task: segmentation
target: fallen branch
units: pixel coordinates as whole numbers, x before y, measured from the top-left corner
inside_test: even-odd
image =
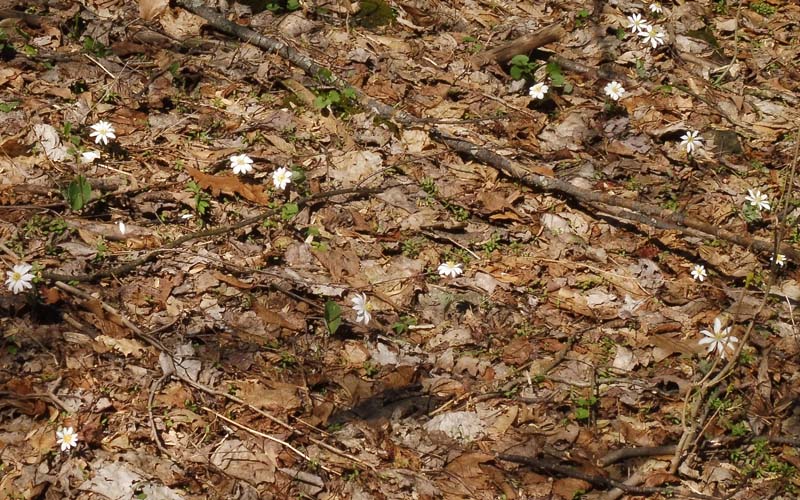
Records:
[[[611,214],[618,217],[645,223],[652,226],[678,230],[693,236],[703,235],[725,240],[747,248],[751,248],[771,255],[774,248],[773,242],[730,231],[701,221],[693,217],[645,203],[638,202],[617,196],[583,189],[561,179],[528,172],[525,168],[487,149],[464,140],[447,135],[435,128],[430,134],[434,139],[446,145],[455,151],[474,158],[497,168],[507,175],[529,186],[565,194],[579,201],[592,204],[601,204],[626,210],[607,210]],[[800,259],[800,251],[787,244],[780,244],[780,252],[795,260]]]
[[[554,23],[539,30],[533,33],[526,34],[493,49],[481,53],[473,57],[472,64],[477,67],[492,61],[502,64],[506,63],[515,56],[520,54],[525,55],[540,47],[559,40],[564,35],[564,30],[561,23]]]
[[[664,446],[640,447],[632,447],[622,448],[609,452],[598,461],[601,467],[606,467],[615,463],[632,458],[636,458],[666,455],[672,455],[676,450],[676,445],[662,445]]]
[[[558,475],[583,480],[597,488],[608,489],[616,488],[630,494],[639,495],[650,495],[661,494],[667,496],[679,495],[704,500],[718,500],[717,497],[710,496],[687,491],[678,491],[672,487],[641,487],[629,485],[606,477],[589,474],[575,467],[566,465],[552,459],[539,458],[509,454],[497,454],[495,458],[504,461],[526,465],[538,473],[546,475]]]
[[[316,62],[307,55],[279,40],[262,35],[246,27],[233,23],[217,11],[204,6],[202,0],[178,0],[175,4],[207,20],[211,26],[222,32],[235,36],[246,42],[276,54],[302,69],[311,76],[342,90],[346,88],[352,89],[361,104],[382,118],[407,126],[427,127],[431,138],[435,141],[445,145],[457,152],[474,158],[483,163],[496,168],[506,175],[527,185],[544,191],[561,193],[582,202],[620,208],[625,210],[606,210],[615,216],[646,224],[653,227],[674,229],[693,236],[703,236],[707,239],[721,239],[746,248],[772,255],[776,246],[771,242],[709,224],[688,215],[616,196],[580,188],[560,179],[534,173],[489,149],[447,134],[426,121],[374,99]],[[778,251],[795,261],[800,261],[800,250],[782,242]]]
[[[215,228],[188,234],[174,240],[138,258],[124,264],[108,269],[97,271],[93,273],[76,275],[67,275],[50,272],[42,272],[42,279],[64,282],[94,282],[104,278],[121,276],[129,273],[140,266],[154,259],[163,252],[174,249],[194,240],[221,235],[246,227],[260,223],[270,217],[280,213],[281,207],[270,209],[236,223]],[[361,196],[381,192],[385,189],[371,188],[347,188],[319,193],[301,198],[295,202],[298,208],[302,208],[314,202],[342,195],[354,195]]]

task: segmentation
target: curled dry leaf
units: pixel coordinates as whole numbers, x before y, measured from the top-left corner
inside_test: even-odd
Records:
[[[186,170],[196,181],[203,189],[209,189],[215,197],[221,193],[232,195],[237,194],[241,196],[245,199],[261,205],[267,205],[270,199],[261,186],[244,183],[234,175],[214,175],[206,174],[187,165]]]

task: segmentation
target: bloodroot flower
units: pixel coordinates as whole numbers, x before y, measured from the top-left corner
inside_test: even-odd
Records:
[[[759,211],[763,209],[764,210],[769,211],[771,207],[766,194],[762,194],[759,190],[748,189],[748,195],[744,198],[750,205],[756,207]]]
[[[229,162],[234,174],[238,175],[251,173],[253,169],[253,160],[249,156],[245,154],[235,155],[230,157]]]
[[[57,442],[60,446],[62,451],[67,451],[71,448],[77,446],[78,439],[78,435],[71,426],[66,428],[59,428],[56,433],[57,437]]]
[[[101,120],[90,127],[93,131],[90,135],[90,137],[95,137],[95,142],[99,144],[100,143],[107,145],[110,139],[116,139],[115,130],[112,124],[106,121]]]
[[[648,30],[650,26],[642,17],[640,13],[636,13],[627,17],[628,23],[628,28],[630,28],[632,33],[636,33]]]
[[[700,264],[695,264],[692,269],[691,274],[694,279],[701,282],[704,281],[707,276],[707,272],[704,266]]]
[[[654,26],[648,26],[647,30],[640,31],[639,36],[643,37],[645,43],[649,43],[652,47],[654,49],[660,45],[664,44],[665,34],[661,29]]]
[[[370,311],[372,307],[365,294],[361,293],[354,296],[351,300],[353,304],[353,308],[357,315],[356,322],[363,322],[365,325],[368,324],[371,319],[371,315]]]
[[[706,348],[708,353],[711,354],[715,351],[725,358],[729,352],[735,349],[735,345],[738,341],[737,337],[731,335],[731,327],[722,328],[721,320],[718,316],[713,323],[713,331],[703,330],[700,333],[705,336],[698,341],[700,345],[708,344]]]
[[[616,81],[612,81],[605,86],[604,91],[606,95],[615,101],[619,100],[625,93],[625,90],[620,83]]]
[[[281,167],[272,173],[273,179],[273,183],[276,189],[286,190],[285,189],[289,183],[290,185],[292,178],[292,172],[285,167]]]
[[[29,272],[32,268],[31,265],[24,263],[14,265],[11,271],[7,271],[7,279],[5,283],[8,287],[9,291],[12,291],[15,295],[27,289],[32,289],[32,282],[34,275]]]
[[[462,264],[460,263],[455,263],[452,261],[448,261],[441,264],[438,268],[438,273],[442,276],[448,276],[452,278],[455,278],[463,273]]]
[[[687,154],[692,154],[695,150],[699,150],[703,147],[702,140],[699,136],[700,131],[688,131],[681,137],[682,141],[680,144],[680,146],[686,149]]]
[[[529,92],[531,98],[540,100],[544,98],[549,89],[547,85],[542,82],[539,82],[530,87]]]

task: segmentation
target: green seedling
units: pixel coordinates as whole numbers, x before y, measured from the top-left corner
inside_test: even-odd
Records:
[[[296,216],[299,211],[299,206],[295,203],[287,203],[282,206],[281,211],[281,215],[282,219],[286,221],[291,220],[295,216]]]
[[[340,326],[342,321],[341,314],[341,308],[338,303],[328,300],[325,304],[324,319],[325,325],[330,335],[334,335]]]
[[[509,62],[510,66],[509,71],[510,76],[515,80],[525,79],[533,81],[533,74],[538,67],[535,63],[531,62],[527,55],[520,54],[513,57]]]
[[[402,334],[409,330],[410,325],[416,325],[417,323],[416,319],[410,316],[402,316],[399,321],[394,323],[392,327],[396,334]]]
[[[546,70],[552,86],[559,88],[563,88],[563,91],[568,94],[572,92],[573,88],[572,84],[566,81],[566,79],[563,75],[561,68],[556,62],[549,62],[546,66]]]
[[[210,199],[204,190],[194,181],[189,181],[187,184],[187,190],[191,192],[194,195],[195,211],[202,217],[206,215],[210,206]]]
[[[79,211],[89,202],[92,191],[91,186],[87,179],[81,175],[77,175],[74,179],[68,186],[65,192],[65,196],[71,209],[75,211]]]

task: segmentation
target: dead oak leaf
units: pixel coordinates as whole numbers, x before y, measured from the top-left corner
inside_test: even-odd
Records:
[[[269,204],[270,200],[260,186],[247,184],[243,182],[237,177],[233,175],[214,175],[206,174],[187,165],[186,170],[203,189],[209,189],[215,197],[221,193],[233,196],[237,194],[247,200],[260,205],[265,206]]]
[[[305,320],[301,317],[297,315],[293,315],[282,311],[275,311],[256,300],[253,303],[253,309],[258,317],[267,324],[276,325],[294,331],[301,331],[305,329],[306,325]]]

